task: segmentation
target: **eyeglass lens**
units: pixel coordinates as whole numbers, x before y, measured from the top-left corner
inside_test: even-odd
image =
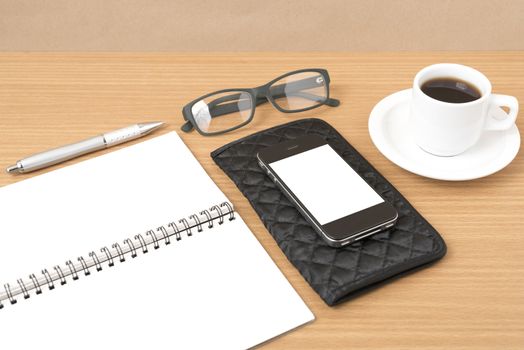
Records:
[[[328,92],[328,87],[322,74],[317,72],[301,72],[284,77],[271,85],[269,89],[270,94],[276,104],[284,110],[291,111],[300,110],[317,106],[323,104],[327,100]]]
[[[207,133],[213,133],[228,130],[245,122],[249,119],[253,112],[254,104],[250,94],[243,91],[231,91],[214,94],[202,99],[194,104],[191,109],[192,114],[197,125],[200,130]]]

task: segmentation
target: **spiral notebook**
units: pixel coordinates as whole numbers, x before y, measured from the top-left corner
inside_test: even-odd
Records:
[[[8,348],[92,349],[96,348],[151,349],[240,349],[252,347],[313,320],[313,315],[258,242],[225,196],[212,181],[174,131],[141,143],[0,188],[0,347]]]

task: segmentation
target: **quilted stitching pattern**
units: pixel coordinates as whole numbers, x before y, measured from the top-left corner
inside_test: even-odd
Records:
[[[379,173],[330,125],[320,119],[306,119],[293,122],[260,132],[222,147],[211,154],[214,160],[234,182],[247,198],[281,249],[312,287],[328,305],[333,305],[347,299],[351,294],[389,278],[441,258],[446,252],[445,243],[435,230],[383,176]],[[257,152],[265,147],[302,136],[308,134],[316,134],[325,138],[336,151],[376,190],[387,200],[395,206],[399,214],[398,222],[394,228],[341,248],[333,248],[327,245],[276,186],[259,167],[256,157]]]

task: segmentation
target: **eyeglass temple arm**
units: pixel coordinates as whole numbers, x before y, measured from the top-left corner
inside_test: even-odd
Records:
[[[293,82],[272,86],[272,91],[273,98],[279,98],[287,96],[291,94],[305,98],[314,101],[318,101],[318,96],[317,95],[301,91],[302,90],[318,86],[317,81],[318,77],[312,77]],[[212,118],[250,108],[252,107],[247,105],[240,107],[239,102],[218,105],[225,102],[238,100],[241,96],[239,92],[237,94],[227,95],[216,99],[210,102],[208,106]],[[333,107],[339,106],[340,102],[338,99],[328,98],[325,103],[327,105]],[[268,102],[267,96],[258,96],[255,102],[256,106]],[[182,131],[187,132],[191,131],[193,128],[191,121],[187,121],[182,127]]]

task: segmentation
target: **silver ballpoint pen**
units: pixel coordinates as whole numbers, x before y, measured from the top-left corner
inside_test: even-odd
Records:
[[[40,169],[63,162],[76,157],[126,142],[144,136],[161,127],[165,123],[161,122],[151,122],[147,123],[140,123],[90,138],[79,142],[60,147],[39,153],[20,160],[14,165],[10,166],[5,170],[9,173],[24,173]]]

